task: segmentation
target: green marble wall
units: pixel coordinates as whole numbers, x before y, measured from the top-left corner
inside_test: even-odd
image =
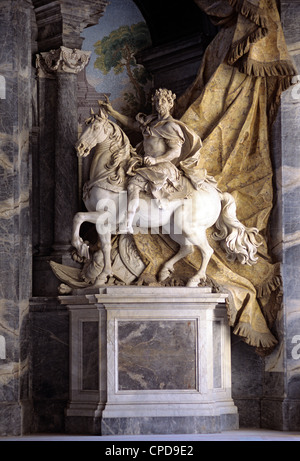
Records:
[[[28,324],[29,300],[31,289],[31,225],[30,206],[31,184],[30,132],[31,120],[31,10],[29,1],[2,0],[1,4],[0,25],[0,74],[5,80],[5,98],[0,99],[0,261],[0,334],[5,345],[0,358],[0,434],[19,434],[29,423],[27,416],[29,386],[28,379],[28,369],[29,365],[28,352],[29,345]]]

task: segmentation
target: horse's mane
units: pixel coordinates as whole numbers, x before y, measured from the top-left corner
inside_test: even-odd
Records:
[[[132,147],[129,139],[125,133],[120,127],[120,126],[108,119],[108,114],[101,106],[99,109],[99,115],[92,112],[91,116],[85,121],[86,125],[92,124],[96,120],[102,120],[104,123],[103,127],[104,132],[107,136],[104,142],[98,145],[101,151],[109,151],[110,157],[104,167],[107,170],[106,181],[115,186],[122,186],[124,189],[124,184],[128,178],[128,177],[133,175],[135,166],[142,166],[142,158],[137,154],[136,149]]]
[[[111,157],[109,161],[104,167],[111,173],[107,180],[112,184],[121,184],[125,179],[127,166],[132,154],[136,151],[131,145],[129,140],[127,136],[121,128],[116,124],[109,120],[107,122],[111,128],[110,133],[108,137],[110,141],[109,149],[111,153]]]
[[[127,136],[119,126],[109,120],[108,122],[112,130],[109,136],[110,141],[111,141],[109,149],[112,155],[110,161],[105,167],[109,169],[118,166],[122,160],[127,159],[130,155],[130,151],[131,147],[130,142]]]

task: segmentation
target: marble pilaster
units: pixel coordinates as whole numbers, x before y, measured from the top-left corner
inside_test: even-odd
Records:
[[[263,427],[282,430],[300,430],[300,356],[299,352],[300,334],[300,213],[299,209],[300,191],[300,136],[299,132],[300,114],[300,84],[296,84],[282,94],[281,105],[273,131],[272,148],[277,194],[277,198],[270,229],[273,240],[273,251],[282,263],[283,293],[283,308],[278,317],[276,324],[277,332],[280,341],[278,346],[271,356],[265,360],[265,368],[261,409]],[[299,34],[300,0],[281,1],[281,17],[283,28],[289,51],[295,62],[300,74],[300,49]]]
[[[79,209],[78,196],[78,162],[74,147],[78,137],[77,114],[77,100],[76,96],[77,86],[77,75],[73,73],[63,72],[57,72],[57,99],[58,103],[57,107],[56,128],[55,163],[55,209],[54,232],[54,251],[67,250],[70,248],[70,242],[72,234],[72,224],[74,216]]]
[[[55,177],[54,173],[55,169],[55,124],[56,102],[56,82],[54,78],[37,78],[37,91],[38,95],[37,106],[38,119],[36,122],[36,137],[35,148],[33,152],[33,167],[34,171],[33,180],[33,188],[34,192],[33,197],[34,235],[34,242],[37,254],[41,256],[50,254],[53,242],[54,230],[54,203]]]
[[[31,224],[30,207],[31,185],[31,158],[29,145],[31,124],[31,2],[25,0],[17,1],[5,0],[1,2],[0,23],[1,34],[0,39],[0,73],[5,81],[5,93],[0,102],[0,223],[1,234],[0,243],[0,334],[3,348],[0,360],[0,435],[12,434],[18,435],[27,430],[30,423],[30,409],[28,373],[29,357],[28,318],[31,285]]]

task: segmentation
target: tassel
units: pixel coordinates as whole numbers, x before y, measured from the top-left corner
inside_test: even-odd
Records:
[[[264,333],[258,332],[253,329],[250,324],[244,323],[238,323],[238,324],[233,331],[234,334],[239,336],[243,338],[243,341],[250,345],[260,349],[269,349],[274,348],[278,342],[274,336],[269,332]]]
[[[235,64],[234,63],[248,52],[250,48],[250,45],[255,43],[265,37],[267,33],[267,29],[257,29],[247,36],[247,38],[242,40],[238,42],[233,43],[232,48],[229,53],[227,61],[229,65]]]
[[[270,294],[277,289],[282,287],[282,281],[281,276],[274,276],[272,279],[262,285],[258,287],[256,287],[257,295],[258,298],[261,298],[265,296]]]
[[[267,19],[262,9],[253,5],[246,0],[228,0],[231,7],[232,6],[239,13],[256,24],[256,25],[260,27],[260,28],[267,29]]]

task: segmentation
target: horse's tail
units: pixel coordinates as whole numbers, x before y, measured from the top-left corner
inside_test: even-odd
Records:
[[[242,264],[252,265],[256,263],[258,258],[256,257],[257,249],[261,244],[257,242],[256,237],[258,233],[258,229],[254,227],[250,228],[245,227],[237,218],[236,213],[236,204],[233,196],[228,193],[220,193],[221,203],[222,209],[216,224],[215,224],[219,232],[213,233],[213,238],[216,240],[221,242],[221,246],[225,251],[229,260],[232,261],[238,260]]]

